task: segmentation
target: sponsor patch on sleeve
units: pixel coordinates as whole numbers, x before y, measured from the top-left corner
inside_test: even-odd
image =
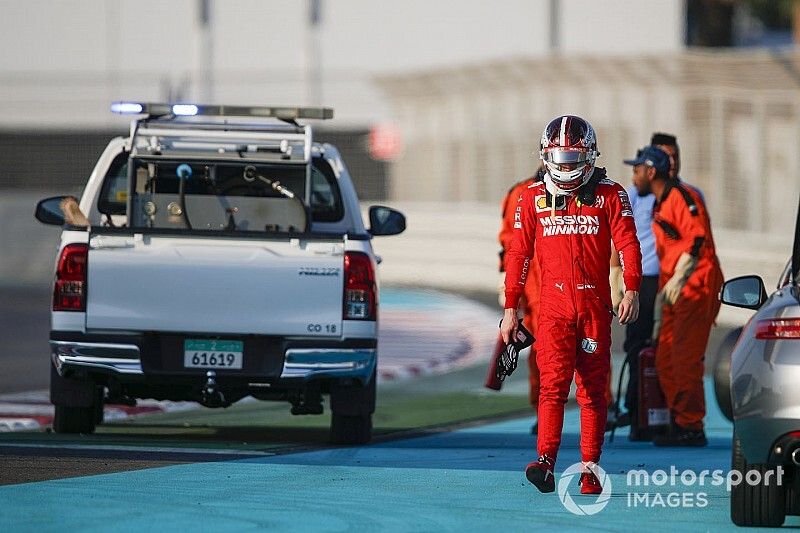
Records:
[[[522,227],[521,218],[522,206],[518,204],[515,210],[514,217],[514,226],[513,224],[514,229],[521,229]]]
[[[621,189],[617,191],[617,193],[620,199],[621,205],[621,216],[633,217],[633,213],[630,201],[626,191]]]

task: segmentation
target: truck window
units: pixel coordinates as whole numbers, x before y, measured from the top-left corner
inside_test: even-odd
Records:
[[[98,201],[98,211],[107,216],[107,223],[111,215],[116,215],[125,216],[128,193],[128,154],[124,152],[116,157],[112,163],[107,173],[103,183]]]
[[[306,188],[306,165],[236,162],[200,162],[193,160],[133,159],[135,183],[131,205],[132,227],[184,229],[211,231],[300,232],[306,231],[308,222],[307,208],[303,202]]]
[[[328,162],[319,157],[313,159],[311,174],[311,196],[310,201],[312,213],[313,222],[337,222],[343,218],[344,212],[341,196],[337,180]]]
[[[310,204],[313,222],[338,222],[344,217],[344,210],[341,195],[335,175],[328,162],[321,158],[314,158],[311,173],[311,191]],[[121,153],[113,161],[105,178],[98,201],[98,211],[108,217],[112,215],[122,217],[126,216],[128,189],[128,153]],[[264,193],[263,187],[256,189],[235,179],[242,172],[239,166],[233,177],[230,169],[221,172],[227,174],[228,180],[233,179],[228,185],[225,194],[233,196],[243,192],[244,197],[252,194],[259,195]],[[179,190],[179,181],[175,171],[179,164],[173,162],[170,169],[161,169],[162,174],[157,185],[159,191],[177,194]],[[193,180],[187,183],[186,194],[214,194],[209,181],[204,180],[203,185]],[[205,166],[202,172],[207,172]],[[300,185],[301,191],[305,187]],[[105,224],[111,219],[107,218]]]

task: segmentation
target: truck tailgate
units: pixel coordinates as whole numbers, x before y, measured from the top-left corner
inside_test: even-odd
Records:
[[[339,240],[276,240],[182,237],[142,235],[95,235],[90,238],[88,264],[86,329],[253,334],[291,336],[315,336],[338,337],[341,333],[343,288],[343,242]]]

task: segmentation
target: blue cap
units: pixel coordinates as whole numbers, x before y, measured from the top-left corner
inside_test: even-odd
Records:
[[[644,164],[653,167],[659,172],[668,173],[670,169],[670,165],[669,156],[661,149],[651,145],[649,145],[637,151],[636,159],[623,160],[625,164],[634,166]]]

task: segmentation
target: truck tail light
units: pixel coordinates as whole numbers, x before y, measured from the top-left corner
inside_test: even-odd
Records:
[[[767,319],[758,321],[756,331],[756,339],[765,340],[800,339],[800,318],[788,318],[784,319]]]
[[[344,289],[343,320],[376,320],[376,297],[375,274],[372,262],[367,254],[359,252],[346,252],[344,259],[344,276],[345,280]]]
[[[62,251],[57,264],[52,307],[53,311],[73,311],[84,312],[86,305],[86,291],[88,248],[87,244],[77,243],[66,245]]]

